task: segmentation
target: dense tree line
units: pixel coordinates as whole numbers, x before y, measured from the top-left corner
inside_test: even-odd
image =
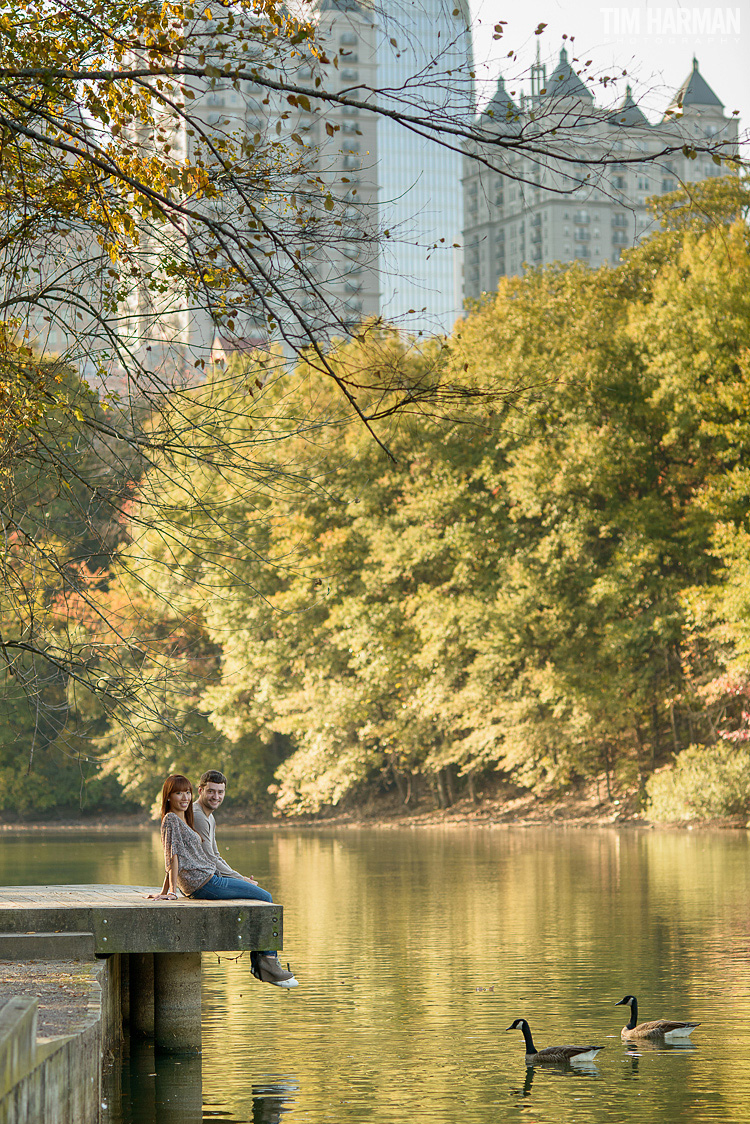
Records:
[[[748,500],[750,493],[750,264],[746,188],[730,176],[660,201],[662,229],[612,267],[552,266],[504,281],[460,322],[451,337],[418,344],[376,327],[333,348],[326,359],[380,422],[381,445],[345,414],[332,380],[303,359],[290,379],[260,360],[217,369],[182,414],[220,419],[220,433],[203,426],[200,440],[243,451],[243,471],[212,459],[153,458],[132,487],[107,583],[110,613],[96,619],[67,603],[62,627],[79,629],[90,647],[91,674],[107,679],[96,652],[111,651],[116,626],[120,665],[151,687],[152,711],[133,708],[129,723],[110,721],[98,691],[61,679],[54,687],[94,782],[148,807],[165,771],[224,767],[236,798],[257,808],[272,799],[281,813],[316,812],[386,786],[412,804],[428,791],[442,806],[498,775],[532,787],[561,786],[597,776],[610,796],[636,785],[665,816],[745,810],[737,779],[746,769],[750,586]],[[187,475],[197,503],[164,526],[138,515],[157,493],[162,510],[184,493]],[[431,379],[440,390],[430,412],[425,388]],[[45,753],[53,755],[63,733],[47,737]],[[708,777],[719,795],[708,801]]]

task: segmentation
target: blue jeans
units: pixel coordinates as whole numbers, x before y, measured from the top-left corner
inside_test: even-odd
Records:
[[[248,899],[259,900],[271,903],[273,899],[271,893],[257,885],[248,882],[243,879],[229,876],[222,876],[217,873],[197,891],[190,895],[192,899],[215,900],[240,899]],[[276,950],[264,950],[263,954],[276,955]]]

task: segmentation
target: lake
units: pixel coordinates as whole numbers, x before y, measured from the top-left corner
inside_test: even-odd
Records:
[[[423,1121],[427,1124],[492,1124],[518,1122],[732,1121],[750,1119],[750,852],[745,832],[472,828],[263,830],[250,832],[223,829],[219,820],[219,844],[233,866],[257,877],[284,906],[285,951],[301,986],[289,992],[254,981],[246,956],[203,954],[203,1058],[156,1058],[150,1046],[140,1047],[108,1072],[106,1124],[242,1124],[342,1124]],[[158,885],[164,871],[157,832],[142,834],[4,834],[0,880],[6,884],[116,882]],[[700,1021],[691,1046],[623,1045],[619,1033],[629,1011],[613,1005],[627,993],[638,995],[640,1020],[664,1017]],[[537,1047],[570,1042],[606,1046],[589,1068],[526,1068],[522,1034],[505,1030],[516,1017],[528,1018]]]

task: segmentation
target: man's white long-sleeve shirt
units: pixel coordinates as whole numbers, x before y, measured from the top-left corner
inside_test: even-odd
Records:
[[[225,877],[244,877],[236,871],[223,859],[218,850],[215,835],[215,821],[212,813],[206,814],[199,802],[195,801],[193,805],[194,828],[201,838],[203,849],[207,856],[216,863],[217,873]]]

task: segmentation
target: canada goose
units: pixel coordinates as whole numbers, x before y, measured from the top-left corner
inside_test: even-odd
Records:
[[[569,1062],[573,1064],[591,1062],[604,1046],[585,1046],[567,1045],[553,1046],[537,1051],[534,1045],[529,1025],[526,1019],[521,1018],[515,1020],[507,1030],[520,1029],[523,1034],[526,1048],[525,1061],[528,1066],[547,1063],[554,1063]]]
[[[630,1021],[622,1028],[621,1037],[627,1039],[635,1039],[644,1038],[648,1039],[663,1038],[667,1041],[677,1038],[687,1037],[701,1023],[666,1020],[662,1019],[637,1024],[638,1012],[637,997],[628,995],[614,1005],[629,1005],[631,1009]]]

